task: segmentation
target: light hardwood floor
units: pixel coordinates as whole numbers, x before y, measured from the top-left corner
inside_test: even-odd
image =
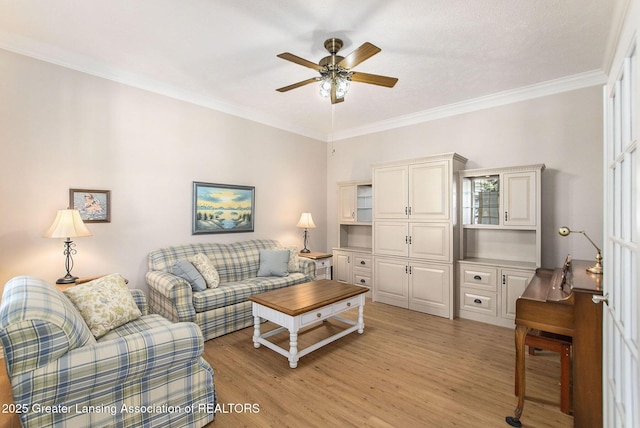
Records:
[[[460,319],[452,321],[369,301],[365,305],[365,334],[353,333],[301,358],[297,369],[290,369],[286,358],[263,346],[256,350],[252,343],[253,328],[249,328],[205,342],[205,358],[214,367],[217,398],[222,410],[207,427],[364,427],[377,428],[400,427],[507,427],[505,416],[511,415],[516,403],[514,392],[514,345],[513,330]],[[572,427],[574,418],[559,411],[559,355],[540,351],[536,357],[527,356],[527,396],[522,421],[524,427]],[[312,328],[300,337],[301,349],[312,340],[327,336],[342,326],[330,320]],[[12,400],[4,368],[0,374],[0,400]],[[0,415],[0,427],[20,426],[8,415]],[[284,334],[275,337],[285,346],[289,337]],[[273,324],[265,323],[262,331],[274,328]]]

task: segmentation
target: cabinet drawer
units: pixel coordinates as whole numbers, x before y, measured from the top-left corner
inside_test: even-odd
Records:
[[[354,263],[353,268],[356,269],[366,269],[370,270],[372,266],[372,261],[371,257],[355,255],[354,258]]]
[[[370,288],[371,288],[372,284],[370,273],[366,273],[362,272],[362,273],[354,271],[354,283],[355,285],[366,286]]]
[[[473,292],[473,290],[463,290],[461,292],[461,308],[467,310],[490,315],[495,316],[497,315],[497,309],[496,302],[498,297],[494,294],[481,294]]]
[[[328,306],[326,307],[320,308],[312,311],[301,316],[301,326],[305,326],[315,322],[320,321],[327,318],[333,314],[333,306]]]
[[[460,265],[460,276],[461,286],[470,287],[494,292],[497,291],[497,270],[498,269],[480,266]]]

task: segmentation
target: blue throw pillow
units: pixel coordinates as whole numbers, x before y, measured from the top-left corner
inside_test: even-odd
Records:
[[[191,286],[193,291],[204,291],[207,287],[206,281],[193,264],[188,261],[189,260],[181,259],[174,263],[174,264],[171,268],[171,273],[184,279],[189,282]]]
[[[273,250],[260,250],[260,266],[257,275],[259,277],[266,277],[271,276],[286,277],[289,273],[288,268],[290,256],[290,251],[287,249],[275,249]]]

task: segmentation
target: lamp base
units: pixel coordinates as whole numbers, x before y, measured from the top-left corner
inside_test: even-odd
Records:
[[[75,283],[75,282],[78,278],[78,277],[67,274],[67,275],[63,277],[58,279],[56,282],[56,284],[68,284]]]
[[[306,248],[305,248],[301,250],[300,253],[310,253],[310,250]]]

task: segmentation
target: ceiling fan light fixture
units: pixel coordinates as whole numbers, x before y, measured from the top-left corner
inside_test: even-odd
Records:
[[[348,79],[339,77],[337,78],[336,79],[336,97],[339,98],[343,98],[346,94],[348,91],[350,86],[350,82]]]
[[[331,78],[328,76],[324,76],[320,81],[320,88],[319,92],[322,97],[327,97],[330,95],[332,83]]]

